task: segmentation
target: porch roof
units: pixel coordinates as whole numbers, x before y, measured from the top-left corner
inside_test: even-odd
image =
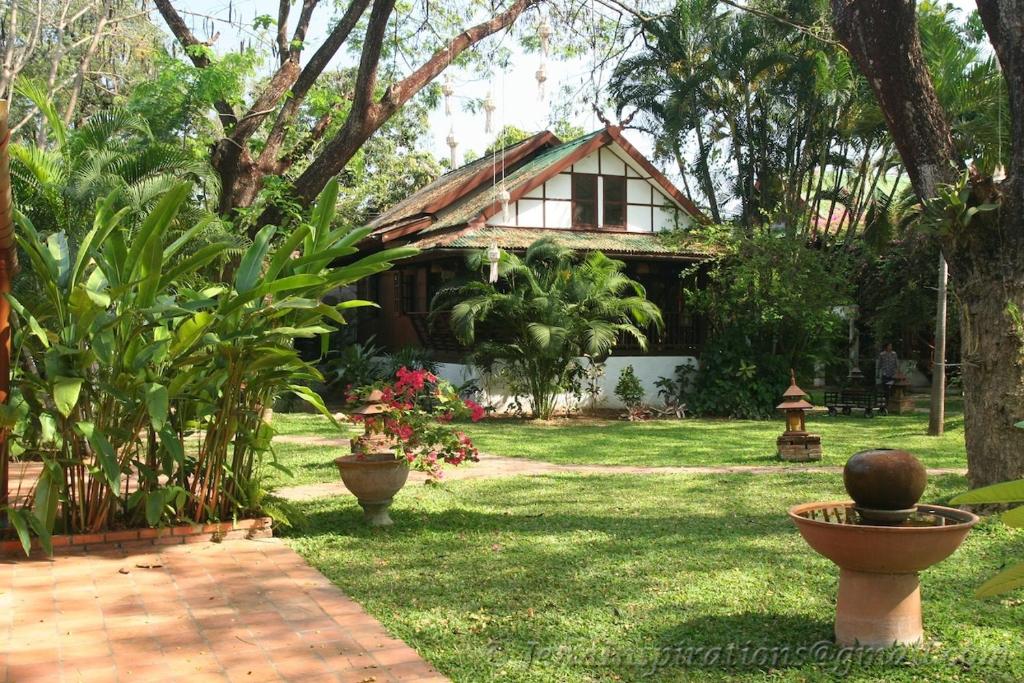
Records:
[[[570,249],[590,251],[597,250],[610,254],[630,254],[691,260],[706,258],[713,255],[715,251],[695,238],[681,244],[671,244],[655,233],[632,233],[622,232],[500,227],[496,226],[472,226],[467,229],[431,235],[414,241],[409,245],[425,250],[439,248],[468,249],[485,248],[492,244],[505,249],[524,249],[542,237],[553,237],[556,242]]]

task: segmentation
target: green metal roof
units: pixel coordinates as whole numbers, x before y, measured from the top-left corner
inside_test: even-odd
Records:
[[[498,195],[500,190],[496,185],[472,194],[440,211],[434,223],[420,231],[420,234],[426,234],[449,228],[466,224],[499,199]],[[557,164],[596,137],[604,133],[604,128],[541,153],[507,176],[504,181],[506,189],[511,192],[552,166]]]
[[[514,154],[518,148],[531,144],[545,133],[542,132],[493,153],[484,156],[449,172],[444,174],[403,200],[370,222],[368,226],[375,229],[396,224],[408,219],[419,216],[423,210],[436,200],[463,184],[479,171],[495,165],[502,154]]]
[[[524,249],[541,237],[553,237],[560,244],[571,249],[585,251],[600,251],[613,254],[659,255],[680,257],[705,258],[714,255],[714,250],[700,244],[696,238],[679,246],[667,244],[657,233],[632,233],[601,231],[591,231],[484,226],[434,235],[411,242],[410,245],[421,249],[442,248],[470,249],[487,247],[492,244],[505,249]]]

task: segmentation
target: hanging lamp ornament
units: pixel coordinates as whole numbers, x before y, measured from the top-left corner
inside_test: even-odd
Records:
[[[502,208],[503,219],[507,222],[511,219],[511,213],[510,209],[511,205],[511,196],[504,184],[504,182],[501,183],[498,195]]]
[[[492,126],[493,119],[493,115],[496,109],[496,105],[490,91],[489,91],[484,101],[482,106],[485,113],[485,132],[489,134],[492,133],[493,125]]]
[[[540,99],[542,102],[546,100],[546,94],[545,83],[548,78],[546,71],[546,66],[543,61],[536,72],[535,77],[538,84],[539,94]]]
[[[545,58],[549,56],[550,46],[550,39],[553,33],[552,28],[546,17],[542,17],[541,22],[538,27],[538,35],[540,42],[542,52]]]
[[[501,253],[496,243],[492,243],[487,250],[486,254],[489,265],[490,263],[489,276],[489,282],[493,284],[498,281],[498,266]]]
[[[458,142],[455,136],[453,128],[451,128],[449,134],[446,139],[446,141],[450,149],[451,168],[455,170],[457,161],[456,150],[458,146]]]
[[[442,85],[442,93],[444,97],[445,109],[445,113],[448,117],[452,115],[452,109],[451,104],[454,93],[454,87],[450,75],[446,75]]]

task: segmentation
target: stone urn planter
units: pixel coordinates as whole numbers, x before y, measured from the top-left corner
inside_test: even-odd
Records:
[[[334,460],[343,482],[347,489],[355,495],[364,512],[364,519],[369,526],[377,527],[388,526],[393,524],[388,512],[394,496],[406,484],[409,474],[408,463],[389,452],[383,453],[357,454],[345,455]]]
[[[364,405],[352,413],[363,417],[366,426],[364,435],[351,441],[352,454],[334,459],[343,483],[357,499],[364,512],[364,520],[369,526],[378,527],[389,526],[393,524],[388,512],[394,496],[406,484],[409,473],[409,465],[406,460],[398,458],[393,450],[394,440],[385,434],[375,434],[371,432],[369,419],[385,412],[382,391],[374,390],[366,397]]]
[[[393,523],[387,512],[394,496],[406,483],[411,468],[421,471],[432,481],[440,480],[442,466],[477,460],[479,453],[467,435],[451,423],[455,419],[468,418],[475,422],[485,415],[485,409],[472,401],[462,399],[451,384],[422,368],[410,370],[403,366],[396,371],[394,381],[359,388],[347,398],[351,402],[358,401],[360,407],[348,413],[350,422],[363,425],[364,433],[351,441],[351,454],[334,459],[344,484],[357,498],[364,511],[365,522],[371,526],[388,526]]]

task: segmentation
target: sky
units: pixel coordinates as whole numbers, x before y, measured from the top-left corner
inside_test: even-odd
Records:
[[[442,104],[430,114],[430,135],[426,145],[438,158],[447,159],[451,152],[445,140],[452,132],[458,142],[457,157],[460,163],[467,149],[479,154],[494,140],[494,135],[486,132],[484,113],[467,111],[470,100],[481,101],[490,91],[497,108],[494,115],[494,133],[507,123],[529,131],[543,130],[563,115],[568,121],[589,131],[599,128],[602,124],[590,106],[581,101],[580,93],[593,94],[595,89],[589,75],[592,55],[568,61],[547,60],[546,98],[541,98],[535,75],[542,59],[539,54],[525,54],[515,46],[512,38],[507,36],[501,39],[513,51],[512,68],[486,79],[465,71],[450,69],[455,92],[451,116],[446,115]],[[189,22],[194,18],[198,25],[203,20],[186,12],[227,19],[229,0],[177,0],[174,4]],[[278,0],[231,1],[232,12],[250,22],[250,17],[265,14],[276,16]],[[215,50],[235,50],[242,36],[223,21],[216,24],[222,35],[214,46]],[[329,12],[322,9],[312,19],[308,39],[310,45],[318,45],[326,34]],[[635,131],[626,131],[626,135],[641,152],[649,155],[653,144],[646,136]],[[974,0],[952,0],[952,4],[963,10],[975,9]],[[528,17],[526,26],[536,26],[537,18],[535,14]],[[482,44],[484,49],[493,49],[495,37]],[[674,168],[664,169],[671,178],[677,174]],[[563,91],[573,92],[573,97],[564,97]]]

